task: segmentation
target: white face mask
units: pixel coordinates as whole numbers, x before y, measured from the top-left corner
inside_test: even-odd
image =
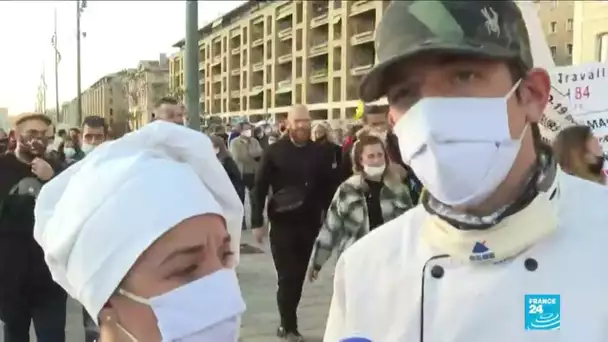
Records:
[[[66,158],[73,158],[75,156],[76,152],[74,148],[68,147],[66,148],[64,148],[64,154]]]
[[[220,150],[218,149],[220,148],[214,147],[214,152],[216,155],[219,154]]]
[[[137,302],[151,307],[157,319],[163,342],[179,341],[184,342],[204,342],[209,341],[234,342],[238,340],[240,317],[245,310],[245,306],[234,269],[222,269],[195,281],[156,297],[146,299],[121,289],[119,290],[120,294]],[[135,337],[120,325],[117,326],[134,342],[138,341]]]
[[[384,172],[386,168],[386,165],[377,166],[363,165],[364,173],[372,177],[376,177],[382,175]]]
[[[404,162],[410,165],[423,184],[436,199],[447,205],[475,205],[486,199],[506,177],[512,166],[520,148],[528,124],[518,139],[512,139],[509,131],[507,102],[519,85],[519,80],[505,97],[491,98],[434,97],[423,98],[404,114],[394,127]]]
[[[89,144],[83,143],[82,148],[81,146],[82,151],[86,154],[88,154],[96,148],[97,146]]]
[[[245,137],[251,137],[252,135],[252,134],[251,130],[243,130],[241,134]]]
[[[270,145],[276,142],[276,138],[269,138],[268,142],[269,144]]]

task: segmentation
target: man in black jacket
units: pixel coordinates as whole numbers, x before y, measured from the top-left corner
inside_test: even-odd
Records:
[[[307,268],[313,245],[320,228],[324,212],[328,208],[332,194],[332,165],[334,159],[329,150],[318,144],[314,144],[310,139],[310,116],[306,106],[298,105],[293,107],[288,116],[288,133],[274,144],[270,145],[263,155],[256,176],[252,208],[252,225],[255,236],[261,243],[266,232],[263,227],[263,211],[270,187],[273,191],[268,203],[267,213],[271,225],[270,238],[271,249],[278,277],[277,303],[282,323],[276,334],[287,341],[304,341],[298,331],[297,318],[297,311]]]
[[[29,331],[30,323],[33,319],[38,342],[65,342],[66,294],[52,279],[45,262],[43,252],[33,238],[34,214],[35,201],[42,185],[60,171],[61,167],[51,160],[45,158],[46,144],[46,134],[52,122],[49,118],[40,114],[27,114],[17,119],[15,130],[17,145],[15,152],[0,155],[0,233],[0,320],[4,325],[4,342],[20,342],[29,341]]]
[[[422,185],[410,167],[403,163],[400,152],[397,138],[390,130],[387,112],[379,106],[373,105],[369,105],[364,107],[364,113],[363,120],[365,125],[363,129],[380,138],[385,143],[388,155],[391,161],[403,167],[407,174],[404,180],[410,192],[410,196],[414,204],[417,204],[422,189]],[[352,147],[355,145],[353,144],[344,152],[342,162],[343,180],[347,179],[353,174],[352,165]]]

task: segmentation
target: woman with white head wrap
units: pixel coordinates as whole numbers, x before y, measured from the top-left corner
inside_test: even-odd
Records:
[[[162,341],[235,342],[238,338],[239,318],[245,308],[233,267],[238,259],[239,243],[243,210],[241,202],[223,168],[215,156],[210,140],[203,134],[174,124],[158,121],[114,141],[102,145],[81,161],[65,171],[45,186],[39,195],[35,211],[35,238],[42,247],[53,278],[73,297],[82,303],[91,316],[99,318],[101,342],[125,341],[154,342]]]

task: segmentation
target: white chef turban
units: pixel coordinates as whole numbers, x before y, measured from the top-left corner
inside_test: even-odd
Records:
[[[238,261],[243,207],[224,169],[214,153],[210,139],[204,134],[175,124],[157,121],[117,140],[103,144],[84,159],[64,171],[43,187],[39,195],[35,209],[34,237],[41,246],[54,280],[74,298],[81,302],[94,319],[138,258],[152,243],[183,220],[202,214],[211,213],[220,215],[225,219],[228,231],[232,238],[232,248]]]

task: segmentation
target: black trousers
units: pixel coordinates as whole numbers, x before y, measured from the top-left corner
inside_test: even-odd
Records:
[[[33,321],[38,342],[65,342],[66,308],[67,294],[57,285],[56,290],[47,292],[43,295],[33,295],[29,298],[23,298],[10,307],[3,307],[1,314],[1,318],[3,325],[4,342],[26,342],[30,340],[29,333],[31,321]],[[37,300],[32,301],[35,297]]]
[[[83,318],[83,324],[85,332],[85,342],[94,342],[98,340],[99,338],[99,330],[96,323],[95,322],[90,316],[87,311],[83,308],[82,310]]]
[[[271,225],[270,236],[271,250],[278,278],[277,303],[282,327],[288,332],[292,332],[298,329],[297,310],[301,298],[303,286],[314,242],[320,229],[319,225],[283,224],[278,225],[272,221]]]

